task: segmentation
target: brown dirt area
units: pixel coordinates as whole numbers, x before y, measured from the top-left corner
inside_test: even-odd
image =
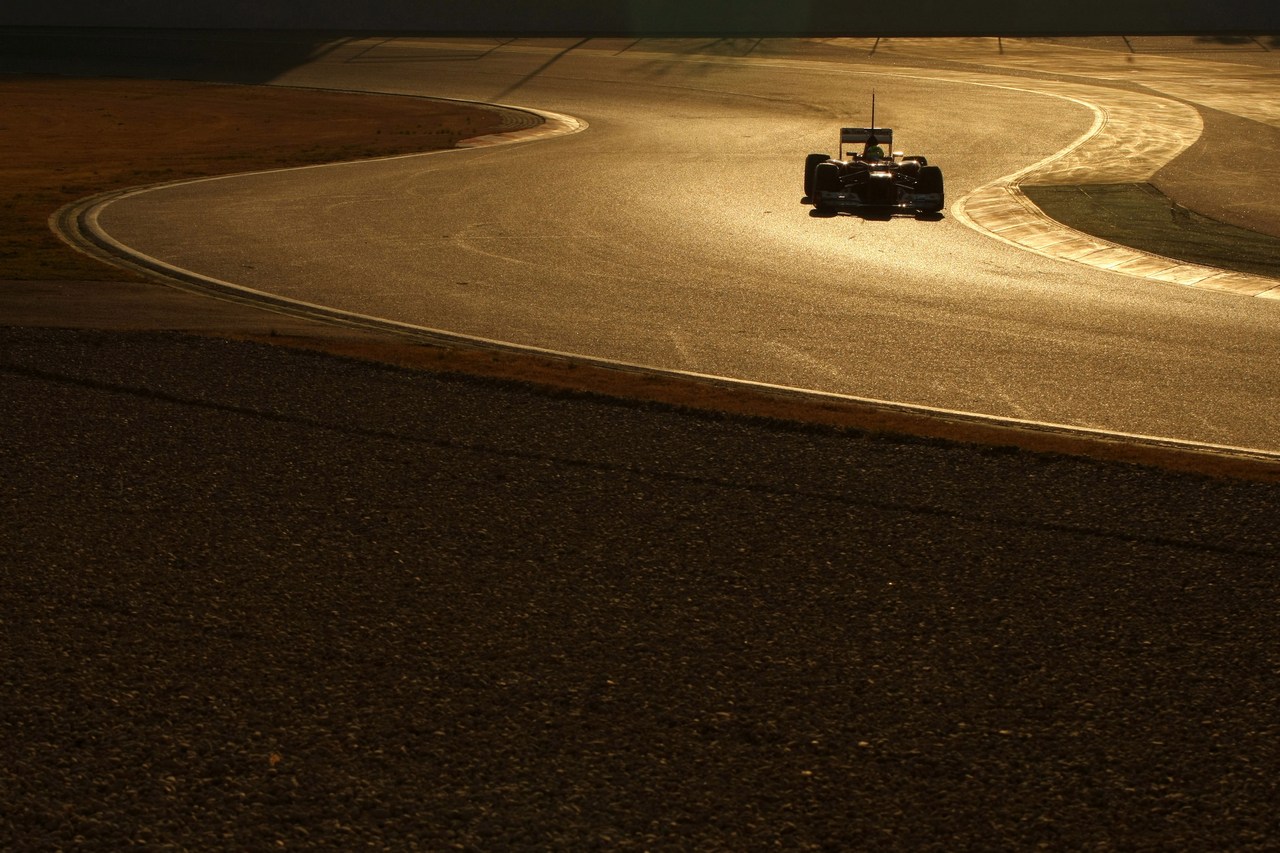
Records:
[[[501,377],[545,386],[736,414],[1084,456],[1250,479],[1280,480],[1280,467],[1266,462],[989,425],[974,425],[853,403],[802,400],[792,396],[581,364],[573,361],[471,347],[407,342],[399,337],[275,313],[260,306],[186,292],[98,262],[67,247],[48,229],[47,218],[64,204],[99,192],[182,178],[451,148],[460,140],[497,131],[499,115],[479,107],[419,98],[181,82],[19,77],[0,77],[0,97],[7,106],[0,120],[0,192],[6,200],[0,214],[0,324],[119,330],[172,330],[270,342],[420,369]]]
[[[64,279],[137,280],[132,275],[70,251],[45,227],[48,216],[66,203],[100,192],[177,179],[452,148],[459,140],[496,131],[501,121],[496,113],[462,104],[401,96],[381,96],[188,82],[0,76],[0,192],[5,200],[0,212],[0,279]]]

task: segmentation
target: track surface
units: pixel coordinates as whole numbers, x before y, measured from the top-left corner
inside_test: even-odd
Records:
[[[629,362],[994,415],[1270,450],[1280,450],[1280,414],[1273,402],[1280,383],[1280,302],[1202,292],[1031,254],[946,218],[939,222],[852,217],[814,218],[800,201],[800,166],[807,151],[828,150],[839,124],[865,121],[870,90],[879,93],[879,123],[895,126],[900,145],[945,166],[950,202],[1061,151],[1092,130],[1098,105],[1107,117],[1100,140],[1058,164],[1057,180],[1153,173],[1198,139],[1201,121],[1185,97],[1266,124],[1280,121],[1264,107],[1274,69],[1265,55],[1147,56],[1049,44],[960,42],[945,47],[907,42],[872,52],[859,43],[785,47],[798,55],[713,55],[690,43],[564,42],[481,43],[400,40],[343,43],[276,78],[279,83],[431,94],[517,104],[569,113],[590,123],[588,132],[535,144],[211,181],[134,196],[107,207],[100,222],[109,234],[131,248],[187,270],[295,299],[473,336]],[[1167,127],[1147,117],[1172,116]]]

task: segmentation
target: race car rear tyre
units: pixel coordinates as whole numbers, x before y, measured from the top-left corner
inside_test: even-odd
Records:
[[[811,196],[813,188],[814,172],[817,165],[830,159],[829,154],[811,153],[806,158],[804,178],[804,192],[805,196]]]

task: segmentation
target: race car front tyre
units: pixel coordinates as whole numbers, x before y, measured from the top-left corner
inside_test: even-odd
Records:
[[[823,191],[838,192],[841,188],[839,179],[840,167],[835,163],[819,163],[814,170],[813,191],[810,196],[812,203],[817,210],[827,210],[827,206],[821,202],[820,195]]]
[[[942,173],[940,168],[936,166],[923,166],[920,170],[917,182],[917,193],[942,194],[944,185]]]
[[[935,201],[932,197],[929,201],[918,205],[919,209],[930,212],[940,211],[943,207],[944,191],[944,184],[941,169],[935,166],[924,166],[920,168],[915,190],[916,195],[937,196]]]
[[[813,190],[814,172],[817,165],[830,159],[829,154],[815,153],[811,153],[806,158],[804,178],[804,193],[806,197],[811,196]]]

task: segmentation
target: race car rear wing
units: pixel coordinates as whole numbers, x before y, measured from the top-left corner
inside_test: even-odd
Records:
[[[865,144],[873,136],[879,144],[887,148],[891,146],[893,132],[891,128],[844,127],[840,132],[840,143],[845,144]]]

